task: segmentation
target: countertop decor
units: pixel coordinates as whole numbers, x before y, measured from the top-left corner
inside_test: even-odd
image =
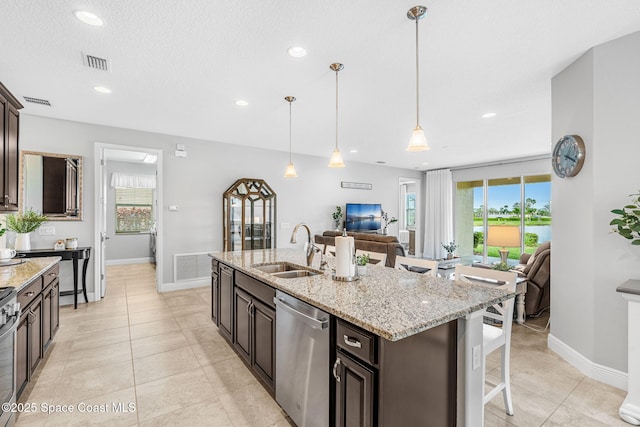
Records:
[[[306,262],[304,252],[294,249],[272,249],[266,250],[214,252],[210,256],[242,272],[364,329],[391,341],[396,341],[459,318],[514,296],[507,291],[466,284],[459,284],[449,280],[376,265],[369,265],[366,276],[355,282],[338,282],[331,280],[331,271],[317,271],[321,274],[292,279],[280,278],[251,267],[257,264],[280,262],[288,262],[304,266]]]
[[[615,227],[612,231],[631,241],[631,245],[640,245],[640,193],[630,195],[632,198],[631,202],[620,209],[615,209],[611,210],[612,213],[617,215],[618,217],[612,220],[609,225],[614,225]]]

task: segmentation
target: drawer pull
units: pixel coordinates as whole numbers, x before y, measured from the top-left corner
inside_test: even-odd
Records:
[[[56,273],[49,273],[48,275],[54,278],[58,276],[57,275]]]
[[[346,344],[352,347],[358,348],[362,348],[362,345],[360,341],[347,335],[343,335],[344,340],[345,344]]]
[[[35,295],[35,292],[31,291],[29,292],[28,292],[24,295],[27,297],[31,297]]]

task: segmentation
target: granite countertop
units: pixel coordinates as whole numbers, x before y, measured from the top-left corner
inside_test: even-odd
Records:
[[[396,341],[459,318],[507,299],[515,295],[504,290],[487,288],[483,286],[456,283],[450,280],[369,264],[365,276],[355,282],[340,282],[332,280],[330,271],[320,275],[289,279],[278,278],[251,267],[255,264],[284,261],[306,266],[305,254],[300,249],[271,249],[265,250],[227,252],[212,252],[210,256],[276,288],[388,340]],[[320,258],[316,256],[312,265],[317,268]]]
[[[24,262],[11,266],[0,266],[0,287],[16,287],[18,292],[34,278],[40,275],[60,261],[61,257],[43,257],[39,258],[32,258],[24,259]]]

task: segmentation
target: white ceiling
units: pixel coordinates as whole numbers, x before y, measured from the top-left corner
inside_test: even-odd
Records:
[[[25,103],[23,113],[288,151],[288,103],[282,98],[291,94],[299,99],[293,104],[293,152],[305,153],[329,158],[335,142],[335,76],[328,65],[340,61],[346,66],[340,73],[340,147],[347,161],[374,163],[380,160],[397,167],[430,169],[549,153],[550,149],[550,79],[589,48],[640,29],[640,1],[636,0],[393,0],[282,0],[274,1],[222,0],[1,0],[0,5],[0,80],[18,97],[28,96],[50,100],[52,107]],[[418,3],[429,7],[428,16],[420,22],[421,82],[421,122],[432,150],[420,153],[404,151],[415,122],[415,24],[406,17],[407,10]],[[81,52],[110,59],[112,72],[95,71],[82,65]],[[79,22],[72,13],[77,8],[98,14],[106,24],[97,28]],[[308,50],[307,58],[289,58],[286,48],[299,44]],[[110,95],[96,93],[92,88],[100,84],[113,89]],[[249,107],[235,106],[237,98],[249,101]],[[493,119],[480,118],[485,112],[497,112]],[[283,170],[289,158],[283,152]]]

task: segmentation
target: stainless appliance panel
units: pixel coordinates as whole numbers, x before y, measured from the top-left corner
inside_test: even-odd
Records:
[[[0,301],[0,404],[10,403],[9,404],[15,403],[16,399],[16,332],[19,321],[20,313],[19,305],[16,301],[16,294],[14,290],[7,292],[8,288],[2,289],[2,298]],[[7,427],[12,427],[15,423],[15,413],[13,412],[0,409],[0,426]]]
[[[329,334],[329,315],[324,312],[278,290],[274,300],[276,308],[276,400],[299,427],[325,427],[329,425],[329,377],[330,373]]]

